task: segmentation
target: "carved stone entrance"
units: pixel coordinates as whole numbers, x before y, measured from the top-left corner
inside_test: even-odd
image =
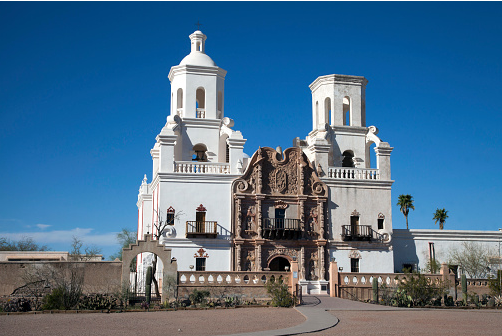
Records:
[[[291,266],[289,260],[286,258],[282,256],[278,256],[272,259],[271,259],[268,265],[268,268],[272,271],[287,271],[291,270]]]

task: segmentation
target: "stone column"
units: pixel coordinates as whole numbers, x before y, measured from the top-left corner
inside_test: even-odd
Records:
[[[331,146],[326,140],[322,139],[316,139],[314,143],[308,148],[314,153],[315,169],[318,170],[319,164],[323,173],[319,174],[320,177],[328,175],[329,159],[329,153]]]
[[[236,271],[241,271],[241,252],[242,254],[241,248],[241,244],[239,243],[238,245],[236,242]]]
[[[330,283],[329,281],[330,291],[330,297],[338,297],[338,288],[339,282],[338,269],[337,262],[333,261],[334,262],[330,262],[329,271],[329,275]]]
[[[319,230],[320,238],[321,239],[325,239],[325,230],[324,211],[324,204],[323,200],[318,199],[318,216],[319,226],[320,232]]]
[[[256,271],[261,272],[262,270],[262,245],[264,244],[264,240],[256,240],[255,243],[256,243],[255,250],[255,263]]]
[[[264,196],[257,196],[259,195],[256,196],[255,217],[258,236],[258,239],[262,239],[262,211],[261,202],[263,198],[264,200]]]
[[[165,135],[161,133],[157,136],[157,140],[160,144],[159,155],[159,173],[170,173],[174,171],[174,153],[175,145],[177,137],[176,135]]]
[[[237,196],[236,198],[235,196],[236,202],[237,219],[237,226],[235,230],[236,230],[236,238],[239,239],[241,238],[242,224],[242,210],[241,199],[242,197]]]
[[[231,137],[227,139],[227,143],[229,147],[229,154],[230,174],[242,174],[242,167],[243,151],[244,145],[247,140],[243,139],[242,135],[238,130],[232,133]]]
[[[318,265],[320,274],[319,275],[319,280],[325,280],[325,258],[324,254],[325,250],[324,246],[326,242],[324,241],[316,243],[318,244]]]
[[[306,280],[306,276],[305,259],[305,249],[303,245],[301,248],[301,254],[300,258],[301,258],[300,262],[301,272],[301,280]]]
[[[380,180],[391,180],[391,175],[390,156],[393,149],[387,142],[381,142],[379,146],[374,148],[377,158],[377,167],[379,171]]]

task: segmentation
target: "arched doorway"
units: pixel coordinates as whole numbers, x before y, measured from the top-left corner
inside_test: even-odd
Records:
[[[291,268],[290,262],[287,258],[280,256],[274,258],[269,262],[269,266],[270,271],[276,271],[274,272],[283,271],[289,271]]]

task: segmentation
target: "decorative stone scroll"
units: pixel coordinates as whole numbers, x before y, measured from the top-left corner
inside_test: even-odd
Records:
[[[355,216],[359,217],[360,215],[360,213],[355,209],[351,214],[351,216]]]
[[[206,251],[202,248],[201,248],[197,251],[198,252],[194,254],[194,258],[208,258],[209,256]]]
[[[274,207],[277,209],[284,209],[288,208],[288,204],[281,200],[274,202]]]
[[[362,259],[361,254],[356,250],[352,250],[349,254],[349,258],[354,259]]]
[[[269,250],[268,251],[268,259],[269,259],[274,256],[279,255],[285,255],[298,258],[298,251],[292,248],[277,248]]]

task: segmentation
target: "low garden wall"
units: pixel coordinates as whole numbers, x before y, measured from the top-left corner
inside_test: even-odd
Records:
[[[276,279],[282,278],[284,282],[291,287],[290,280],[291,272],[222,272],[200,271],[192,271],[186,272],[178,271],[178,298],[187,298],[194,289],[199,290],[208,290],[211,298],[218,299],[222,299],[226,297],[238,297],[243,300],[261,300],[269,298],[265,288],[265,284],[272,276]]]

